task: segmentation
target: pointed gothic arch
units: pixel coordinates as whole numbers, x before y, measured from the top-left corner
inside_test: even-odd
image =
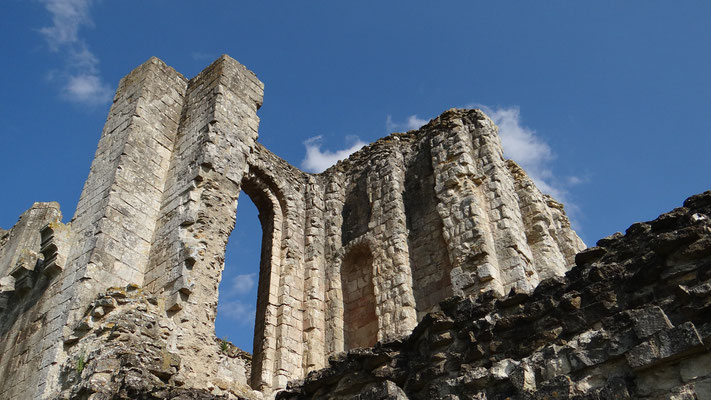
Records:
[[[277,323],[276,318],[278,310],[274,297],[278,286],[280,274],[283,226],[285,217],[284,197],[276,187],[275,183],[257,169],[252,167],[242,180],[241,191],[248,195],[258,210],[258,215],[262,228],[262,236],[259,267],[258,289],[254,333],[252,365],[250,381],[252,388],[258,389],[271,386],[275,368],[274,363],[276,359],[276,345],[275,340]]]

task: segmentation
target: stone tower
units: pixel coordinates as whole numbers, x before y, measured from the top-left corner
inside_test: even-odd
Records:
[[[247,386],[266,393],[285,386],[287,382],[327,365],[330,356],[347,350],[407,336],[424,314],[437,308],[440,301],[452,295],[467,296],[491,290],[501,296],[513,289],[529,293],[542,279],[565,273],[584,244],[572,230],[561,204],[539,191],[521,168],[504,158],[495,124],[480,110],[449,110],[416,131],[392,134],[362,149],[321,174],[303,173],[256,142],[264,86],[255,75],[230,57],[224,55],[191,80],[153,57],[121,80],[73,219],[63,225],[57,203],[35,203],[11,230],[0,233],[0,398],[53,398],[66,382],[68,365],[82,364],[102,350],[98,343],[117,332],[104,321],[129,309],[149,315],[150,343],[160,349],[158,358],[173,370],[153,375],[186,386],[233,393]],[[238,197],[243,191],[258,207],[263,232],[254,345],[251,372],[237,360],[224,360],[214,336],[214,322],[226,243],[234,226]],[[126,299],[147,298],[143,305]]]

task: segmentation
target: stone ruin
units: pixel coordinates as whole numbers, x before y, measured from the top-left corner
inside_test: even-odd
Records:
[[[575,313],[589,306],[625,312],[646,321],[638,340],[653,347],[668,330],[696,332],[690,343],[641,357],[630,366],[641,369],[687,355],[703,365],[696,357],[711,329],[696,331],[687,309],[684,320],[669,321],[664,304],[637,312],[641,302],[588,304],[583,283],[568,289],[571,280],[606,280],[597,259],[605,259],[605,245],[581,252],[585,246],[572,229],[560,203],[540,192],[522,169],[504,157],[495,125],[481,110],[449,110],[414,132],[396,133],[372,143],[320,174],[308,174],[290,165],[256,142],[263,85],[250,70],[224,55],[191,80],[153,57],[121,80],[73,219],[64,225],[58,203],[35,203],[10,231],[0,230],[0,399],[267,398],[276,395],[285,398],[498,398],[496,393],[533,393],[539,380],[580,379],[570,361],[560,361],[562,351],[538,354],[537,359],[554,363],[543,377],[531,355],[545,345],[558,346],[563,338],[589,344],[608,334],[594,318],[553,327],[549,323],[533,324],[544,310]],[[253,353],[247,353],[215,338],[214,324],[226,243],[235,224],[238,196],[243,190],[258,208],[263,232]],[[670,255],[680,246],[709,240],[708,209],[696,211],[693,240],[669,239],[661,245]],[[688,299],[708,300],[708,267],[695,263],[696,286],[683,286]],[[426,380],[438,386],[441,373],[468,377],[460,392],[428,388]],[[500,327],[502,340],[480,326],[470,326],[478,317]],[[625,264],[637,253],[628,249],[610,259]],[[537,293],[547,290],[549,303],[536,305]],[[581,390],[597,390],[608,382],[599,379]],[[476,350],[476,358],[460,356],[462,346]],[[413,346],[415,340],[434,340],[438,346]],[[424,368],[413,352],[427,355],[430,365]],[[533,331],[505,335],[518,324]],[[624,352],[599,360],[622,362]],[[528,306],[537,317],[515,316]],[[581,264],[598,275],[580,277]],[[600,287],[590,297],[615,295]],[[709,255],[699,244],[693,260]],[[439,369],[440,375],[418,375],[421,370]],[[692,380],[710,375],[708,364]],[[563,277],[577,261],[576,275]],[[390,373],[374,373],[395,362]],[[418,385],[409,385],[409,376],[417,376]],[[575,364],[590,367],[590,357]],[[514,341],[527,350],[512,351]]]

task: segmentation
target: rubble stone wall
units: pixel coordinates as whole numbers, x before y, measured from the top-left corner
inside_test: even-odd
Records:
[[[420,129],[384,137],[319,175],[301,172],[256,142],[264,86],[250,70],[224,55],[190,81],[154,57],[121,80],[75,214],[70,224],[60,224],[58,206],[46,217],[24,216],[13,230],[0,232],[0,304],[6,303],[0,335],[0,397],[32,392],[34,398],[51,398],[67,382],[66,367],[86,356],[85,347],[94,347],[111,336],[104,336],[103,313],[92,311],[111,288],[133,288],[153,300],[146,307],[162,325],[157,349],[171,354],[180,364],[171,374],[156,372],[157,380],[219,393],[235,392],[238,388],[224,382],[249,382],[252,388],[268,393],[329,364],[327,359],[349,348],[406,337],[426,313],[438,310],[439,302],[451,295],[475,295],[492,290],[501,297],[513,289],[529,293],[542,279],[563,274],[584,245],[570,227],[560,204],[539,192],[520,167],[504,159],[495,124],[479,110],[449,110]],[[249,368],[229,367],[219,343],[215,340],[214,325],[226,243],[234,227],[240,193],[250,196],[259,210],[263,233],[253,357]],[[15,268],[25,254],[37,254],[24,270],[44,271],[40,280],[16,279],[25,273]],[[369,263],[353,258],[367,248]],[[114,305],[116,315],[132,315],[126,311]]]

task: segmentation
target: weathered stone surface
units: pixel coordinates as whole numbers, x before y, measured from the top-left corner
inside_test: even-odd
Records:
[[[165,315],[157,298],[146,296],[138,286],[130,285],[125,288],[110,288],[93,302],[83,318],[64,343],[68,358],[61,368],[60,381],[62,391],[57,398],[70,399],[86,398],[117,399],[144,398],[148,399],[225,398],[229,395],[247,399],[260,399],[261,395],[250,388],[247,381],[252,356],[243,352],[228,343],[217,341],[204,345],[203,353],[212,352],[202,365],[211,378],[205,390],[186,391],[177,389],[185,384],[180,373],[186,365],[179,355],[182,344],[169,342],[173,331],[177,329],[177,324]]]
[[[321,174],[305,174],[256,142],[263,86],[252,72],[224,55],[190,81],[157,59],[149,59],[121,81],[73,220],[64,225],[57,203],[35,203],[10,231],[0,230],[0,398],[129,399],[262,399],[296,379],[278,398],[442,399],[483,398],[710,398],[709,341],[711,337],[711,192],[691,197],[678,209],[598,241],[588,250],[572,230],[561,204],[539,191],[521,168],[504,157],[494,123],[479,110],[449,110],[416,131],[393,134],[368,146]],[[238,197],[244,191],[258,207],[264,233],[253,357],[215,338],[214,323],[226,241],[234,226]]]
[[[711,215],[711,195],[710,191],[687,199],[685,205],[650,222],[633,225],[626,234],[600,240],[593,258],[588,250],[577,257],[578,265],[565,275],[544,281],[524,299],[517,292],[499,301],[491,292],[468,298],[451,298],[441,303],[441,311],[426,315],[406,340],[380,344],[370,349],[360,349],[333,359],[329,368],[312,372],[302,381],[294,382],[277,395],[277,399],[305,399],[324,398],[346,386],[353,395],[370,393],[370,388],[390,382],[398,386],[408,399],[551,399],[555,398],[612,399],[708,398],[711,378],[710,346],[711,336],[711,254],[688,249],[711,238],[711,223],[704,216]],[[667,243],[660,252],[659,237]],[[680,259],[679,254],[695,254]]]
[[[496,299],[512,293],[501,305],[511,309],[531,302],[530,292],[543,280],[560,277],[574,264],[575,254],[586,247],[572,230],[561,204],[539,191],[521,168],[504,157],[495,124],[480,110],[449,110],[414,132],[396,133],[372,143],[321,174],[307,174],[283,161],[256,141],[264,87],[255,74],[228,56],[222,56],[191,80],[153,57],[121,80],[73,219],[67,224],[60,223],[58,205],[33,206],[13,229],[0,235],[0,398],[51,398],[61,392],[70,397],[82,397],[73,389],[121,391],[108,371],[87,375],[64,389],[67,368],[85,347],[94,360],[138,360],[138,378],[125,371],[126,383],[142,379],[149,394],[165,385],[202,389],[215,394],[241,393],[233,386],[246,384],[266,394],[285,387],[288,382],[328,365],[329,359],[347,350],[405,338],[428,313],[440,310],[440,302],[452,295]],[[239,195],[249,195],[260,212],[263,234],[253,358],[249,367],[221,359],[213,330],[227,238],[234,227]],[[678,261],[679,274],[692,268],[680,262],[706,255],[705,239],[692,229],[682,238],[658,237],[655,250]],[[521,388],[533,387],[527,364],[513,363],[496,373],[495,383],[512,373]],[[459,339],[439,322],[427,346],[446,350]],[[540,341],[564,335],[563,329],[546,320],[531,328],[544,330]],[[582,287],[565,301],[564,309],[582,310],[588,307]],[[118,327],[128,324],[123,335],[112,339],[101,324],[116,317]],[[179,366],[155,365],[158,348],[178,357]],[[372,386],[372,396],[402,396],[391,384]],[[592,350],[576,355],[579,365],[594,364],[600,356]],[[156,301],[141,305],[117,287],[139,292]],[[682,217],[673,216],[647,229],[661,232]],[[516,326],[527,321],[516,315],[506,315],[500,325]],[[557,303],[552,299],[537,303],[535,312],[542,315]],[[492,341],[482,352],[511,347],[508,341]],[[656,318],[640,329],[660,335]],[[601,308],[614,307],[615,296],[600,299]],[[152,318],[152,329],[143,329],[143,318]],[[690,298],[700,289],[688,288]],[[658,359],[667,360],[661,348]],[[705,222],[701,212],[694,219]]]

